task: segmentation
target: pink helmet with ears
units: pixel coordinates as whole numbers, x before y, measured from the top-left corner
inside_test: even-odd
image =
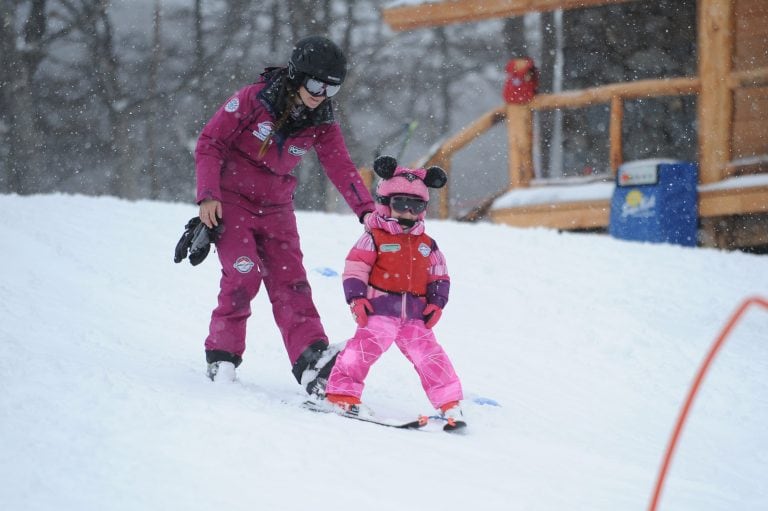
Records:
[[[387,217],[391,216],[391,211],[387,201],[382,199],[397,195],[408,195],[420,198],[428,202],[430,198],[428,188],[442,188],[447,182],[447,175],[441,167],[434,166],[427,169],[422,168],[414,169],[399,166],[395,158],[390,156],[380,156],[374,162],[374,172],[381,178],[376,188],[376,211],[381,215]],[[418,214],[418,219],[423,219],[426,212]]]

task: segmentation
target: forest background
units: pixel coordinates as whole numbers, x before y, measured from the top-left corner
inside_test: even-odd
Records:
[[[264,67],[285,65],[294,42],[307,35],[324,34],[337,41],[349,58],[350,70],[342,91],[334,100],[352,157],[358,166],[369,166],[377,153],[391,154],[410,164],[435,144],[500,103],[506,62],[513,57],[532,55],[541,73],[539,92],[556,92],[631,80],[695,75],[696,71],[696,9],[695,0],[663,0],[527,15],[523,17],[393,33],[383,22],[380,9],[388,2],[355,0],[0,0],[0,193],[36,194],[57,192],[191,202],[194,196],[194,146],[202,126],[233,92],[256,79]],[[608,175],[608,106],[550,112],[537,117],[536,172],[538,178],[584,175]],[[695,96],[627,101],[623,131],[625,160],[665,157],[695,160]],[[452,211],[466,210],[507,184],[505,129],[501,125],[457,155],[452,165]],[[331,211],[343,208],[312,155],[297,170],[301,183],[296,199],[298,208]]]

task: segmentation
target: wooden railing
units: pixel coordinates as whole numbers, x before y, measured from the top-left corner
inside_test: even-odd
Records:
[[[439,165],[450,173],[453,155],[505,119],[508,127],[508,155],[509,189],[528,187],[533,177],[532,146],[532,116],[535,111],[569,108],[581,108],[603,103],[610,104],[609,137],[609,162],[611,171],[615,174],[623,159],[622,131],[624,102],[632,99],[701,94],[702,82],[699,77],[682,77],[678,78],[642,80],[632,82],[612,84],[574,91],[538,95],[527,105],[502,105],[490,110],[452,137],[441,143],[430,153],[416,163],[420,166]],[[764,67],[750,70],[730,72],[725,82],[730,91],[745,87],[765,86],[768,82],[768,68]],[[712,182],[720,180],[727,176],[730,162],[726,161],[716,169],[703,168],[702,182]],[[446,186],[440,193],[438,211],[440,218],[448,218],[450,214],[449,198],[451,190]],[[706,137],[700,137],[700,144],[709,143]],[[727,138],[731,136],[729,128]]]
[[[624,101],[631,99],[697,94],[700,88],[699,78],[680,78],[649,80],[613,84],[575,91],[538,95],[527,105],[502,105],[486,113],[453,137],[442,143],[429,155],[420,162],[419,166],[438,165],[450,172],[453,155],[506,118],[508,127],[508,161],[510,189],[528,187],[533,176],[532,149],[532,116],[534,111],[568,108],[580,108],[602,103],[610,103],[609,145],[610,149],[610,169],[615,173],[622,162],[622,130]],[[440,193],[439,214],[441,218],[449,218],[449,190],[447,186]]]
[[[477,138],[505,119],[507,115],[506,105],[502,105],[484,114],[451,138],[440,144],[430,153],[414,165],[418,167],[427,167],[433,165],[441,166],[450,177],[452,159],[454,154],[468,145]],[[450,212],[449,202],[451,181],[449,178],[447,185],[440,189],[438,211],[439,217],[444,219],[449,218]]]

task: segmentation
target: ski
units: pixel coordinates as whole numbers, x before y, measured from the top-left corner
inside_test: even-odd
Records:
[[[418,429],[428,425],[428,417],[420,416],[414,420],[405,420],[393,418],[377,417],[378,416],[356,412],[342,412],[334,409],[330,406],[321,402],[319,403],[307,399],[301,406],[311,411],[321,413],[332,413],[342,417],[398,429]]]
[[[430,416],[423,416],[419,419],[429,422],[430,421],[434,422],[443,423],[442,430],[446,432],[453,433],[463,433],[465,428],[467,427],[467,423],[465,421],[452,419],[452,420],[447,419],[439,415],[432,415]]]
[[[449,421],[441,418],[441,420],[445,420],[446,424],[443,426],[443,430],[450,433],[463,433],[467,425],[466,421],[458,420],[453,420]]]

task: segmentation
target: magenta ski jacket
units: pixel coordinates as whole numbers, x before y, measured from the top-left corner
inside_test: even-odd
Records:
[[[261,213],[263,209],[292,207],[293,196],[298,180],[291,172],[310,149],[314,149],[328,177],[354,212],[359,218],[374,210],[373,200],[350,157],[339,124],[334,120],[331,99],[326,99],[316,112],[311,112],[284,133],[276,132],[269,137],[276,122],[278,100],[282,91],[280,87],[281,69],[268,69],[256,83],[246,86],[227,100],[205,126],[198,140],[195,152],[197,183],[196,199],[198,203],[208,198],[237,205],[255,213]],[[258,155],[264,139],[269,139],[269,145],[262,157]]]

